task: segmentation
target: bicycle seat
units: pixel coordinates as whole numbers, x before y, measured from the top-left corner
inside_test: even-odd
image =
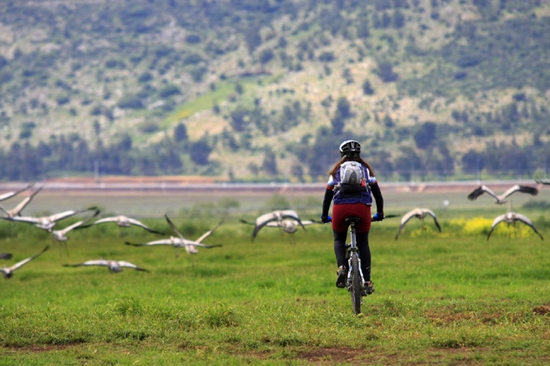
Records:
[[[349,217],[345,219],[345,222],[350,223],[351,223],[355,224],[360,222],[361,220],[361,218],[359,217]]]

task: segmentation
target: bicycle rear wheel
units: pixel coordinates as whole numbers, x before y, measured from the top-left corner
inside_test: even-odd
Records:
[[[360,274],[359,265],[358,255],[356,252],[351,254],[351,286],[350,290],[352,306],[353,310],[355,314],[360,314],[361,312],[362,299],[361,292],[361,278]]]

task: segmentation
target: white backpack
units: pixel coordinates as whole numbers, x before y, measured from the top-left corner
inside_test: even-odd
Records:
[[[353,193],[362,191],[366,189],[366,178],[364,172],[363,166],[358,162],[352,161],[348,161],[341,164],[339,171],[340,175],[340,193]]]

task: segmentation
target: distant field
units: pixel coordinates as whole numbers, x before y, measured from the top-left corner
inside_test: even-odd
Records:
[[[168,184],[145,182],[124,188],[109,189],[114,186],[108,184],[99,190],[96,185],[89,185],[94,189],[62,189],[52,183],[46,183],[44,190],[25,208],[25,213],[31,215],[47,212],[52,213],[70,209],[81,208],[95,205],[110,213],[133,215],[142,218],[153,218],[162,217],[165,213],[185,215],[189,213],[204,210],[223,210],[228,207],[230,213],[254,215],[277,206],[286,205],[305,214],[319,216],[324,192],[324,184],[310,185],[305,188],[295,185],[261,185],[253,186],[245,185],[238,189],[232,186],[206,184],[202,187],[196,184],[176,185],[167,180]],[[509,205],[496,205],[491,197],[487,195],[482,196],[475,201],[470,201],[465,197],[478,185],[474,182],[454,185],[448,184],[380,184],[384,196],[386,213],[395,214],[402,214],[415,207],[426,207],[443,216],[486,214],[490,216],[505,212]],[[539,194],[535,196],[517,193],[509,198],[512,210],[520,210],[525,203],[536,201],[550,203],[550,186],[539,186]],[[489,184],[495,192],[502,193],[516,182],[502,182]],[[20,198],[13,198],[3,203],[8,208],[17,204],[28,193],[23,193]],[[0,184],[0,194],[15,187]],[[536,186],[530,182],[520,182],[527,185]]]

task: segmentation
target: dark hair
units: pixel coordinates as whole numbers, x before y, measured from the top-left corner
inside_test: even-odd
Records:
[[[347,156],[344,155],[333,167],[329,172],[328,174],[334,176],[339,169],[342,163],[346,162],[347,161],[355,161],[360,163],[367,167],[371,176],[375,176],[374,172],[370,165],[359,156],[355,156],[351,157]]]

